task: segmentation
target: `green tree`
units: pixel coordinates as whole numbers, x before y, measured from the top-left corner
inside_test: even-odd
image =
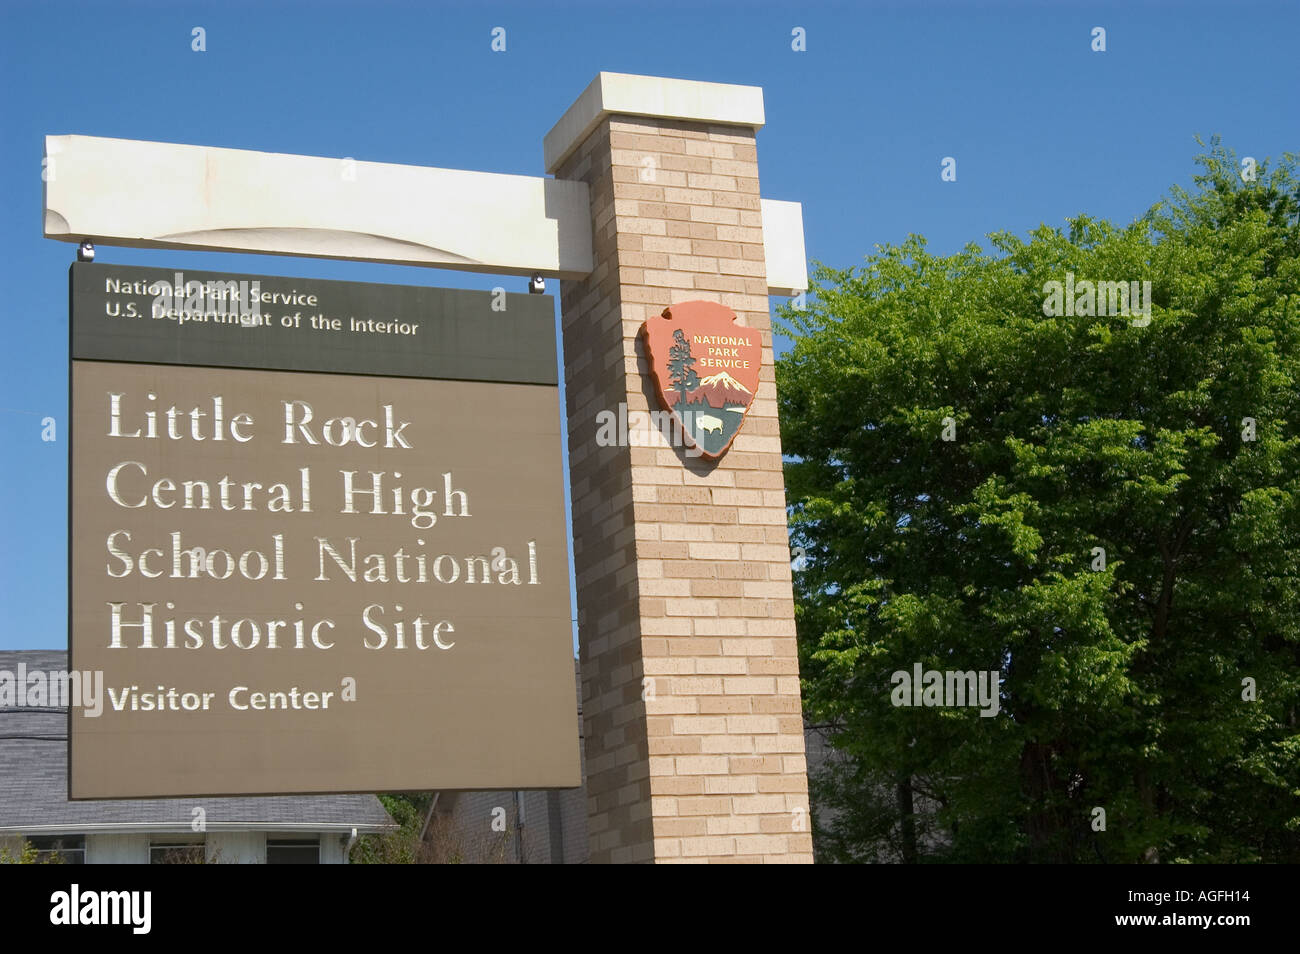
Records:
[[[382,794],[377,797],[399,828],[388,833],[360,836],[351,851],[349,861],[354,864],[413,864],[425,862],[427,853],[420,841],[425,819],[433,799],[432,793],[414,793],[410,794]]]
[[[0,864],[64,864],[63,858],[55,852],[42,854],[30,841],[23,839],[17,844],[0,846]]]
[[[807,717],[827,728],[836,755],[814,783],[817,850],[831,860],[1111,862],[1300,862],[1300,342],[1300,226],[1295,154],[1243,183],[1234,155],[1214,139],[1189,190],[1178,189],[1127,229],[1080,215],[1063,230],[1041,226],[1026,238],[992,234],[993,255],[972,244],[949,258],[930,255],[920,237],[879,249],[860,270],[818,267],[806,311],[782,310],[783,329],[795,342],[777,367],[793,543],[807,552],[794,581]],[[1001,670],[1001,712],[985,719],[973,708],[894,707],[890,674],[917,664],[928,670]],[[1065,282],[1069,271],[1078,280],[1152,282],[1151,319],[1045,313],[1046,282]]]

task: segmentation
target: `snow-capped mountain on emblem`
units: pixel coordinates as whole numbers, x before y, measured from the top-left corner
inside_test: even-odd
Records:
[[[719,458],[731,444],[739,430],[756,393],[762,358],[762,343],[759,331],[739,325],[735,313],[717,302],[693,301],[674,304],[643,324],[642,333],[661,404],[674,415],[687,442],[709,458]]]
[[[727,403],[738,404],[747,404],[752,397],[752,392],[725,371],[712,376],[701,378],[699,387],[686,395],[688,401],[697,401],[702,397],[714,408],[724,407]],[[674,391],[671,397],[675,404],[680,398],[680,392]]]

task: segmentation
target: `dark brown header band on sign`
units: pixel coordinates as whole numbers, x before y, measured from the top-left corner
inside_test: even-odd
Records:
[[[241,274],[74,262],[70,270],[71,353],[73,359],[555,385],[558,381],[552,296]]]

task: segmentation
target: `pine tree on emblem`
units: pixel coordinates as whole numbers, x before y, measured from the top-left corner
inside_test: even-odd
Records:
[[[693,367],[697,360],[691,355],[690,346],[681,329],[676,329],[673,336],[674,343],[670,348],[668,362],[669,377],[673,389],[680,393],[679,404],[686,405],[687,392],[696,390],[700,384],[698,375]]]

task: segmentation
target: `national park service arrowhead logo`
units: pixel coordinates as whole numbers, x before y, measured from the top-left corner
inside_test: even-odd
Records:
[[[661,404],[675,416],[687,441],[708,458],[718,458],[727,450],[740,428],[757,392],[762,355],[760,332],[737,324],[736,314],[718,302],[692,301],[675,304],[644,323],[642,332]]]

